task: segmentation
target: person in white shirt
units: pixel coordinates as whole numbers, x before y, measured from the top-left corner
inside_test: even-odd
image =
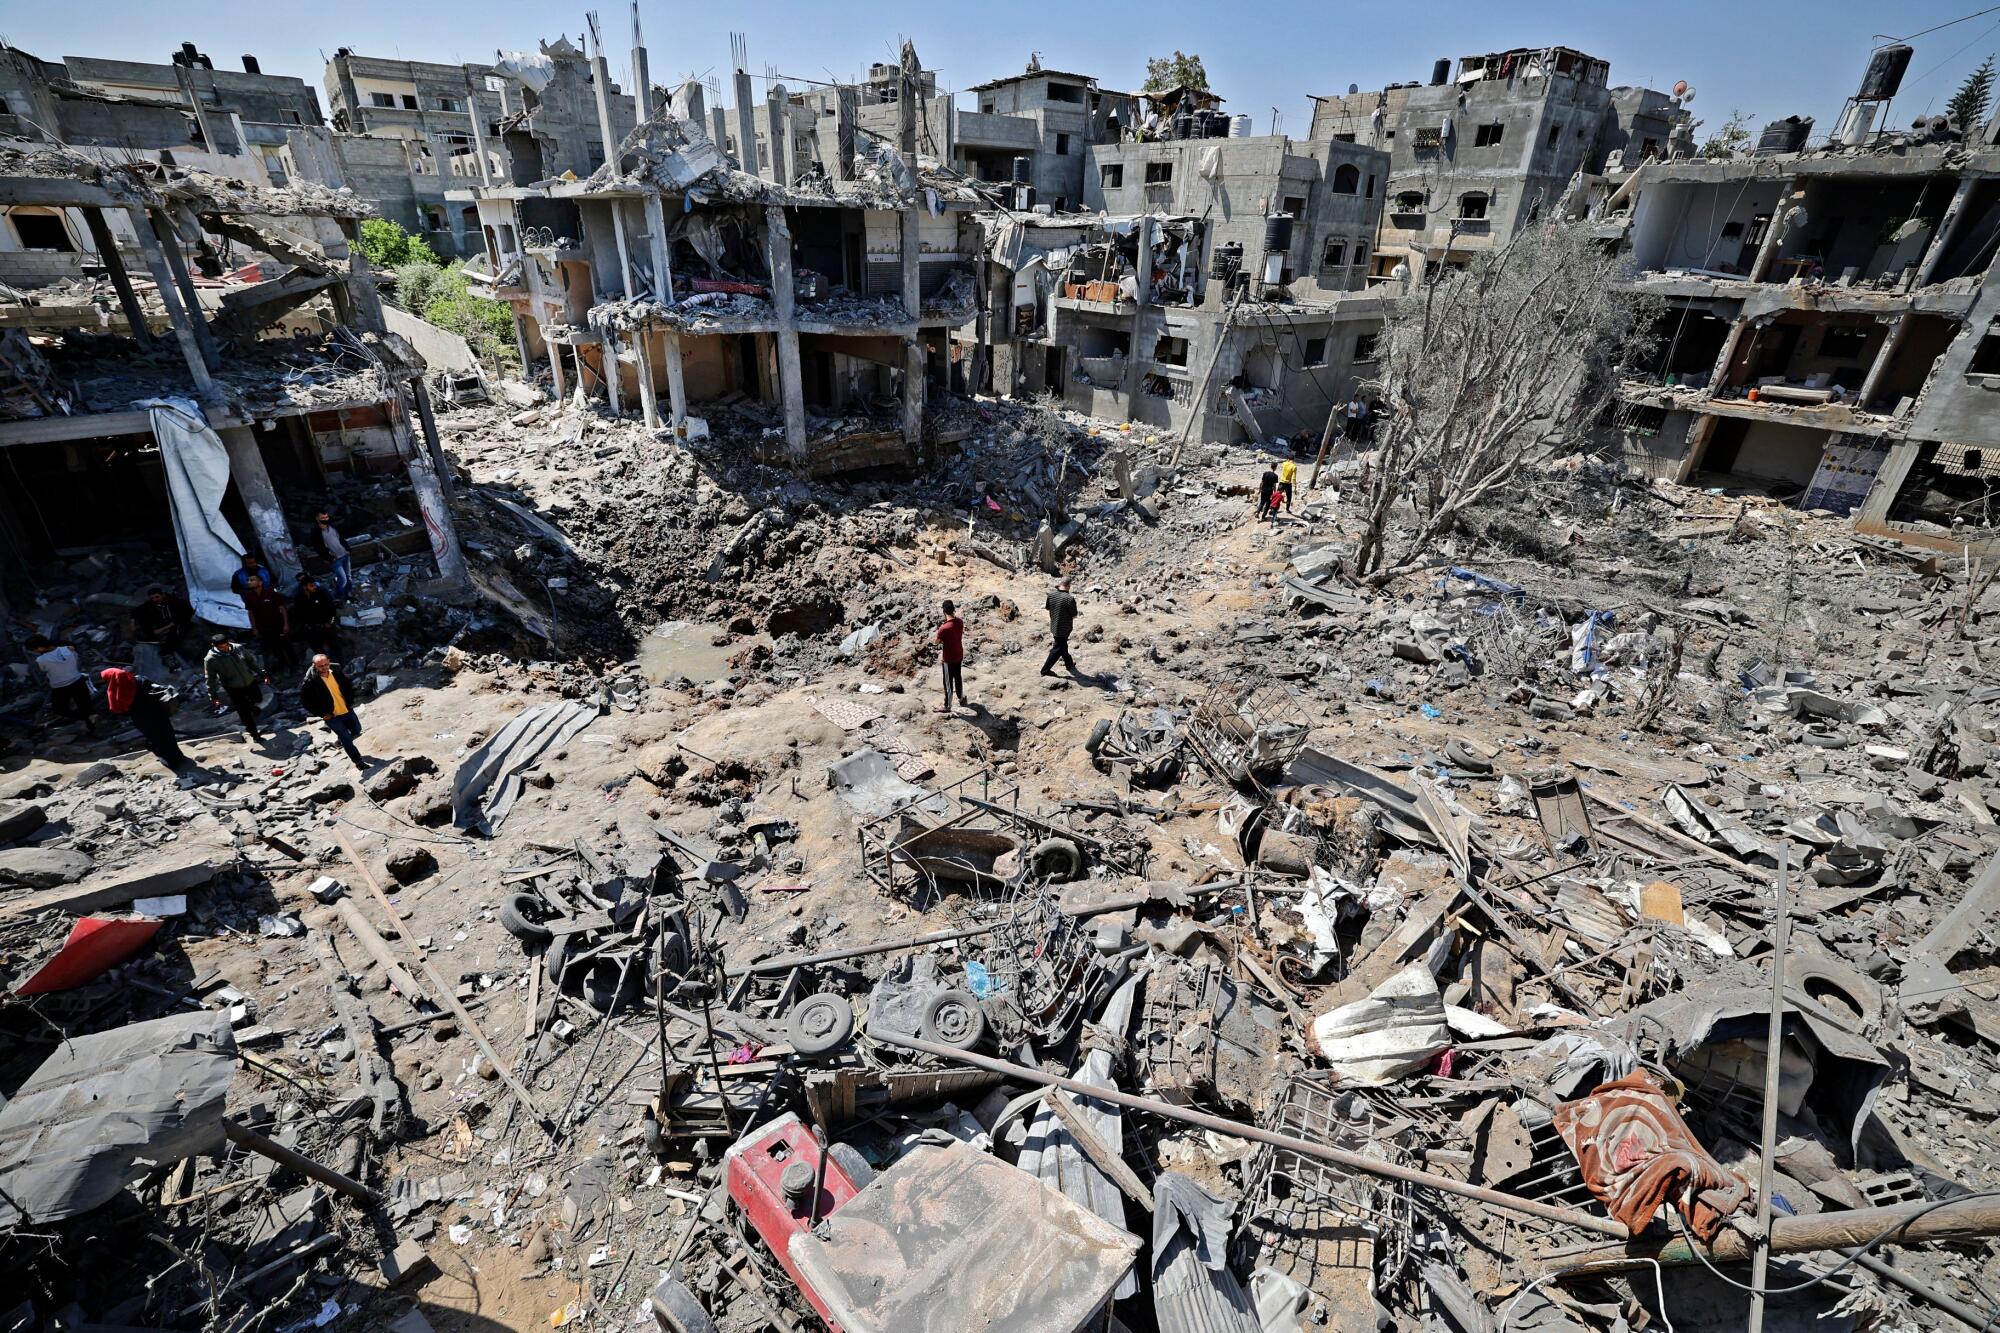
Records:
[[[331,593],[336,601],[345,601],[352,595],[352,557],[339,531],[334,525],[329,512],[323,511],[316,514],[317,536],[323,550],[330,562]]]
[[[56,714],[80,722],[87,734],[96,735],[92,716],[94,697],[81,668],[79,656],[74,649],[66,644],[59,646],[43,635],[35,635],[26,640],[26,646],[49,685],[51,708]]]

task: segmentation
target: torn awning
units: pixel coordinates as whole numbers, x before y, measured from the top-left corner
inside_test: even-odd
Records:
[[[34,1072],[0,1112],[0,1228],[57,1221],[95,1208],[150,1172],[194,1154],[219,1151],[224,1141],[221,1118],[236,1060],[227,1013],[202,1011],[122,1027],[66,1041]]]
[[[159,447],[169,495],[170,511],[190,604],[198,617],[217,625],[247,629],[250,620],[240,598],[231,590],[230,579],[240,566],[245,547],[219,510],[230,481],[230,463],[225,445],[207,423],[198,404],[183,398],[162,398],[138,403],[149,411],[152,432]]]

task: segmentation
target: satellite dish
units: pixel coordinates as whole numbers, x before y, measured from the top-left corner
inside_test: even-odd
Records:
[[[1673,87],[1672,94],[1676,97],[1685,97],[1689,89],[1688,83],[1684,80],[1678,80]]]
[[[1358,83],[1351,82],[1349,88],[1349,96],[1357,95],[1359,90]]]
[[[1681,96],[1681,100],[1684,104],[1691,102],[1695,99],[1696,89],[1690,85],[1685,87],[1685,91]]]

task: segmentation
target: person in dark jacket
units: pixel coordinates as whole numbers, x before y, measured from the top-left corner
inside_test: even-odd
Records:
[[[1082,675],[1070,655],[1069,640],[1077,616],[1078,604],[1071,592],[1071,581],[1065,577],[1048,597],[1045,604],[1050,618],[1052,644],[1040,674],[1052,677],[1054,665],[1060,660],[1072,675]]]
[[[276,666],[296,666],[296,654],[291,638],[290,610],[284,599],[258,576],[253,575],[248,579],[241,596],[251,627],[267,659]]]
[[[150,643],[157,647],[163,661],[177,669],[187,654],[181,642],[193,627],[194,614],[190,605],[183,599],[168,593],[164,588],[156,586],[148,590],[147,598],[134,611],[131,627],[135,642]]]
[[[304,645],[314,653],[332,655],[338,652],[335,597],[326,590],[312,574],[302,574],[290,607],[290,627],[293,640]]]
[[[241,597],[245,592],[251,578],[259,579],[265,588],[275,588],[275,581],[269,569],[263,565],[258,557],[253,553],[245,552],[241,558],[241,567],[232,574],[230,585],[232,591]]]
[[[253,739],[260,741],[264,738],[257,724],[263,702],[262,686],[271,682],[262,664],[249,650],[236,646],[228,633],[218,633],[213,636],[211,649],[204,661],[203,668],[210,699],[218,714],[226,706],[233,706]]]
[[[362,729],[355,707],[355,697],[352,685],[341,669],[324,654],[315,654],[300,689],[300,702],[307,712],[322,719],[357,770],[366,771],[369,764],[354,743]]]
[[[179,774],[191,766],[191,762],[179,748],[171,717],[171,707],[165,693],[153,682],[126,669],[105,668],[100,674],[105,688],[105,704],[109,714],[129,721],[151,751],[174,773]]]

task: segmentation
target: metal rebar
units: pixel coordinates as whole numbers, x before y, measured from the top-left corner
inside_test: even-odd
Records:
[[[1576,1210],[1557,1207],[1439,1175],[1267,1130],[1261,1127],[1049,1073],[902,1034],[885,1032],[877,1038],[886,1044],[958,1062],[1024,1082],[1063,1088],[1089,1098],[1191,1124],[1223,1135],[1280,1148],[1367,1174],[1399,1181],[1621,1239],[1629,1239],[1631,1232],[1617,1221]]]

